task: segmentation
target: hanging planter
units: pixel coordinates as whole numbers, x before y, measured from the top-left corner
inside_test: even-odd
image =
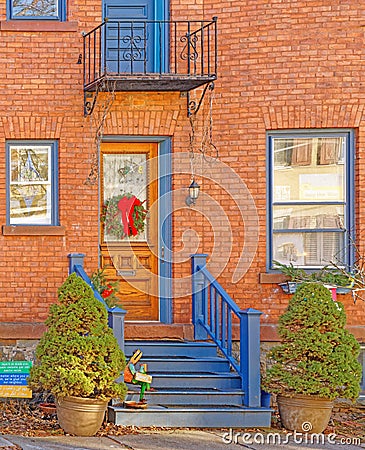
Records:
[[[295,267],[291,262],[288,266],[277,261],[274,261],[275,266],[285,275],[289,278],[289,280],[278,284],[286,294],[294,294],[300,285],[305,282],[313,282],[324,285],[326,287],[331,291],[333,295],[338,294],[345,294],[351,291],[354,286],[355,281],[352,274],[335,268],[333,269],[326,266],[317,271],[311,272],[306,272],[302,267]]]
[[[144,232],[145,228],[147,211],[143,205],[146,201],[142,201],[135,196],[129,193],[115,196],[107,200],[103,205],[101,217],[101,222],[104,223],[104,231],[105,235],[112,236],[120,240],[137,236]]]
[[[279,283],[279,285],[285,293],[290,294],[294,294],[299,286],[300,286],[300,283],[290,281],[286,281],[288,282]]]
[[[352,291],[352,287],[337,287],[336,292],[337,290],[337,294],[346,294],[351,292]]]
[[[288,282],[278,283],[279,287],[280,286],[284,293],[289,294],[293,294],[295,293],[297,289],[302,283],[295,282],[291,281],[286,281]],[[333,286],[325,285],[323,286],[327,287],[331,292],[334,287],[336,290],[336,294],[346,294],[350,292],[351,292],[351,287]]]

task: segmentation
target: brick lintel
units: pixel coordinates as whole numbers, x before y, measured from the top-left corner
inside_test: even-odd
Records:
[[[6,21],[2,20],[0,23],[0,30],[3,31],[28,32],[78,32],[78,22],[63,22],[48,20],[14,20]]]
[[[17,236],[21,235],[25,235],[52,236],[63,236],[67,233],[64,226],[25,226],[17,225],[11,226],[13,225],[5,226],[5,224],[2,228],[2,234],[8,236],[17,235]]]

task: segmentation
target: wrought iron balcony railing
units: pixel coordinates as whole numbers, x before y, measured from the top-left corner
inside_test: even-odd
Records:
[[[153,91],[187,91],[211,82],[217,78],[217,19],[213,17],[213,21],[131,21],[123,20],[119,21],[107,20],[88,33],[84,34],[84,53],[83,57],[84,71],[84,91],[104,90],[99,87],[113,81],[113,88],[117,91],[140,91],[144,90]]]

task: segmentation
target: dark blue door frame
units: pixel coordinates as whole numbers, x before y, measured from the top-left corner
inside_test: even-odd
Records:
[[[159,248],[160,255],[159,262],[159,272],[160,308],[160,321],[164,323],[173,323],[172,286],[172,171],[171,138],[160,141],[159,150],[159,223],[160,227]]]

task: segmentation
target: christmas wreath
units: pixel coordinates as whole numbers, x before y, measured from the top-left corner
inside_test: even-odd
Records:
[[[143,205],[144,201],[139,200],[137,197],[129,193],[115,196],[107,200],[104,204],[102,209],[101,220],[104,224],[104,231],[106,235],[111,235],[119,239],[123,239],[132,236],[136,236],[143,232],[145,228],[145,220],[147,212]]]

